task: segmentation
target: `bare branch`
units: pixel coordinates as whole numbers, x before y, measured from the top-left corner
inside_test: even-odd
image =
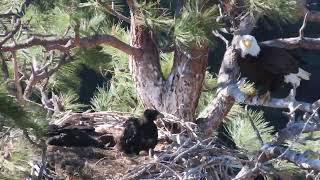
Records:
[[[266,41],[260,43],[260,44],[270,46],[282,48],[287,49],[292,49],[301,48],[315,50],[319,50],[320,48],[320,38],[309,38],[305,37],[301,39],[300,37],[294,37],[290,38],[284,38]]]
[[[73,48],[78,46],[75,42],[74,38],[68,38],[46,37],[39,37],[33,36],[25,41],[25,42],[14,44],[4,45],[1,47],[1,51],[4,52],[16,51],[17,50],[31,47],[36,46],[42,46],[47,49],[51,50],[56,49],[65,51]],[[135,48],[125,43],[113,36],[105,34],[106,35],[97,35],[86,37],[80,38],[79,46],[81,47],[85,47],[87,48],[96,46],[100,44],[104,44],[109,45],[122,51],[130,55],[137,56],[141,56],[143,51],[139,48]]]
[[[74,30],[75,34],[75,38],[74,42],[75,40],[75,45],[78,46],[80,45],[80,35],[79,28],[80,30],[80,25],[78,22],[75,26]]]
[[[285,140],[289,140],[300,134],[300,132],[305,133],[313,132],[316,131],[320,131],[320,124],[318,123],[307,123],[307,124],[304,122],[295,122],[297,123],[292,123],[290,124],[285,128],[279,131],[274,138],[273,143],[276,144],[282,144]]]
[[[15,23],[12,31],[6,34],[4,38],[0,41],[0,47],[4,44],[16,34],[19,29],[21,25],[21,20],[19,19],[17,19],[16,23]]]
[[[16,54],[17,53],[13,52],[12,55],[13,70],[14,78],[14,82],[17,89],[17,91],[16,96],[18,101],[22,103],[23,101],[23,92],[20,82],[19,68],[18,65]]]
[[[229,41],[221,34],[216,30],[213,30],[212,33],[217,37],[224,41],[225,44],[227,49],[228,46],[229,48]]]
[[[9,72],[7,64],[5,60],[4,60],[2,55],[0,55],[1,63],[1,68],[4,82],[5,81],[7,81],[9,77]]]
[[[302,25],[300,29],[299,30],[299,37],[285,38],[278,39],[265,41],[260,43],[261,44],[263,45],[277,47],[287,49],[303,48],[306,49],[319,50],[320,48],[320,38],[310,38],[304,37],[304,29],[306,28],[308,17],[310,17],[310,12],[307,11],[304,17],[304,20]]]
[[[286,148],[277,146],[269,145],[265,145],[262,149],[266,155],[268,159],[273,159],[278,157],[281,156],[281,159],[284,159],[295,164],[301,168],[304,169],[310,169],[319,171],[320,169],[320,160],[318,159],[309,159],[302,154],[293,150],[289,150]]]
[[[313,11],[311,12],[307,9],[306,4],[307,6],[307,1],[305,0],[298,0],[297,2],[298,8],[298,12],[301,17],[305,16],[306,13],[309,13],[308,21],[319,22],[320,22],[320,12]]]
[[[124,21],[128,23],[132,22],[129,20],[131,19],[127,17],[118,12],[113,8],[112,9],[112,5],[110,8],[110,6],[103,3],[102,2],[101,0],[97,0],[97,3],[101,5],[105,8],[107,12],[113,15],[119,19]]]
[[[59,61],[53,68],[49,70],[47,68],[43,68],[47,66],[48,65],[43,65],[45,66],[41,68],[40,67],[38,71],[33,71],[28,81],[27,87],[25,88],[24,95],[24,99],[29,99],[30,96],[35,85],[39,82],[50,77],[51,76],[63,65],[72,61],[72,58],[66,53],[64,54],[63,54]]]
[[[304,30],[306,26],[308,16],[309,12],[307,12],[304,17],[303,23],[300,29],[299,28],[299,32],[300,36],[298,36],[302,39],[304,36]]]

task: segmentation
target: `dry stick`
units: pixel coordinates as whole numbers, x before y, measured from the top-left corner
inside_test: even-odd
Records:
[[[0,47],[4,44],[15,35],[18,31],[21,25],[21,20],[19,19],[17,19],[16,23],[15,23],[12,31],[6,34],[6,35],[2,41],[0,43]]]
[[[307,120],[305,123],[305,124],[299,135],[297,136],[296,137],[292,143],[290,145],[281,155],[274,159],[274,160],[282,158],[293,146],[297,141],[304,131],[307,125],[316,113],[319,108],[317,108],[314,112]]]
[[[101,5],[105,8],[107,12],[113,15],[119,19],[124,21],[130,24],[130,18],[127,17],[118,12],[114,9],[114,3],[112,0],[112,5],[111,7],[108,5],[103,4],[101,0],[97,0],[97,3]]]
[[[9,79],[9,72],[8,67],[4,58],[2,55],[3,54],[0,54],[0,58],[2,62],[1,64],[1,68],[3,76],[3,80],[6,81]]]
[[[306,14],[306,13],[310,11],[306,8],[307,2],[307,0],[298,0],[297,2],[298,8],[298,12],[300,16],[302,16]],[[308,20],[311,21],[316,22],[320,22],[320,12],[316,11],[312,11],[309,16]]]
[[[179,173],[178,173],[168,166],[164,164],[160,163],[151,163],[149,164],[154,164],[163,166],[164,167],[170,171],[178,177],[178,179],[182,180],[183,179]]]
[[[61,51],[66,52],[71,49],[77,47],[73,37],[57,38],[59,37],[44,37],[32,36],[23,42],[12,44],[3,45],[0,49],[3,52],[10,52],[15,51],[20,49],[29,48],[35,46],[41,46],[48,50],[52,50],[56,49]],[[126,43],[111,35],[105,34],[100,34],[96,35],[90,36],[80,38],[80,42],[81,46],[87,48],[94,47],[101,44],[109,45],[122,51],[130,55],[137,56],[141,56],[143,52],[142,49],[133,47],[130,45]]]
[[[17,99],[21,104],[23,101],[23,93],[22,88],[20,83],[19,70],[16,54],[14,51],[12,54],[13,69],[14,71],[13,70],[14,76],[14,82],[17,89]]]
[[[10,127],[4,134],[0,136],[0,140],[1,139],[10,133],[10,131],[14,128]]]
[[[303,23],[300,29],[299,30],[299,36],[301,39],[304,38],[304,30],[306,26],[307,22],[307,17],[308,19],[309,12],[306,12],[305,16],[304,17]]]
[[[200,146],[200,141],[198,141],[195,145],[185,151],[181,153],[177,156],[175,157],[173,161],[176,162],[184,155],[188,153],[189,152],[193,151],[195,149],[199,146]]]

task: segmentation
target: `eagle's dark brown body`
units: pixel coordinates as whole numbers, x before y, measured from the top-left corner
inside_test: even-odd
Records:
[[[118,145],[119,149],[127,154],[136,154],[138,155],[140,151],[147,151],[150,149],[154,149],[157,144],[158,140],[158,132],[156,124],[154,122],[160,114],[158,111],[149,109],[144,112],[144,116],[141,118],[136,118],[132,117],[128,119],[125,123],[125,128],[121,136],[117,145]]]
[[[242,58],[239,53],[238,63],[240,68],[241,76],[247,78],[250,82],[254,82],[258,95],[264,94],[268,91],[274,91],[284,83],[284,76],[293,73],[298,73],[299,69],[298,64],[295,58],[290,55],[289,53],[282,49],[273,47],[261,46],[261,50],[257,57],[252,56],[250,55],[246,55],[245,58]]]

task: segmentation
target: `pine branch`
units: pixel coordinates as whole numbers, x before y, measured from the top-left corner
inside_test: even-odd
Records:
[[[127,17],[117,11],[108,5],[104,4],[103,3],[101,0],[97,0],[97,3],[103,6],[106,10],[106,11],[119,19],[124,21],[128,23],[132,23],[130,21],[130,18]]]
[[[125,43],[113,36],[106,34],[102,35],[96,35],[85,37],[80,38],[79,43],[76,43],[75,39],[70,37],[66,38],[50,37],[40,37],[34,36],[20,43],[4,45],[0,48],[2,52],[10,52],[15,51],[20,49],[29,48],[35,46],[41,46],[45,48],[47,50],[52,50],[56,49],[61,51],[66,52],[73,48],[78,47],[87,48],[94,47],[100,44],[104,44],[109,45],[126,53],[130,55],[137,56],[141,56],[143,51],[139,48],[135,48]]]

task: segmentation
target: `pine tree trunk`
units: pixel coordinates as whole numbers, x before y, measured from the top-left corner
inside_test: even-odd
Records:
[[[201,89],[207,66],[208,50],[207,46],[202,48],[195,48],[187,52],[177,49],[175,51],[173,67],[167,80],[164,80],[161,70],[160,64],[159,51],[153,38],[153,33],[145,26],[139,25],[135,17],[132,15],[131,24],[131,46],[143,49],[143,55],[138,57],[130,55],[129,64],[139,97],[146,108],[155,108],[163,112],[172,114],[185,121],[194,121],[195,112],[201,92]]]
[[[163,110],[176,116],[182,118],[186,121],[193,121],[194,119],[196,109],[201,92],[202,84],[204,79],[205,73],[207,67],[208,49],[207,47],[203,48],[195,48],[187,54],[179,50],[175,50],[174,61],[172,69],[170,74],[166,83],[166,95],[164,99],[163,105]]]

